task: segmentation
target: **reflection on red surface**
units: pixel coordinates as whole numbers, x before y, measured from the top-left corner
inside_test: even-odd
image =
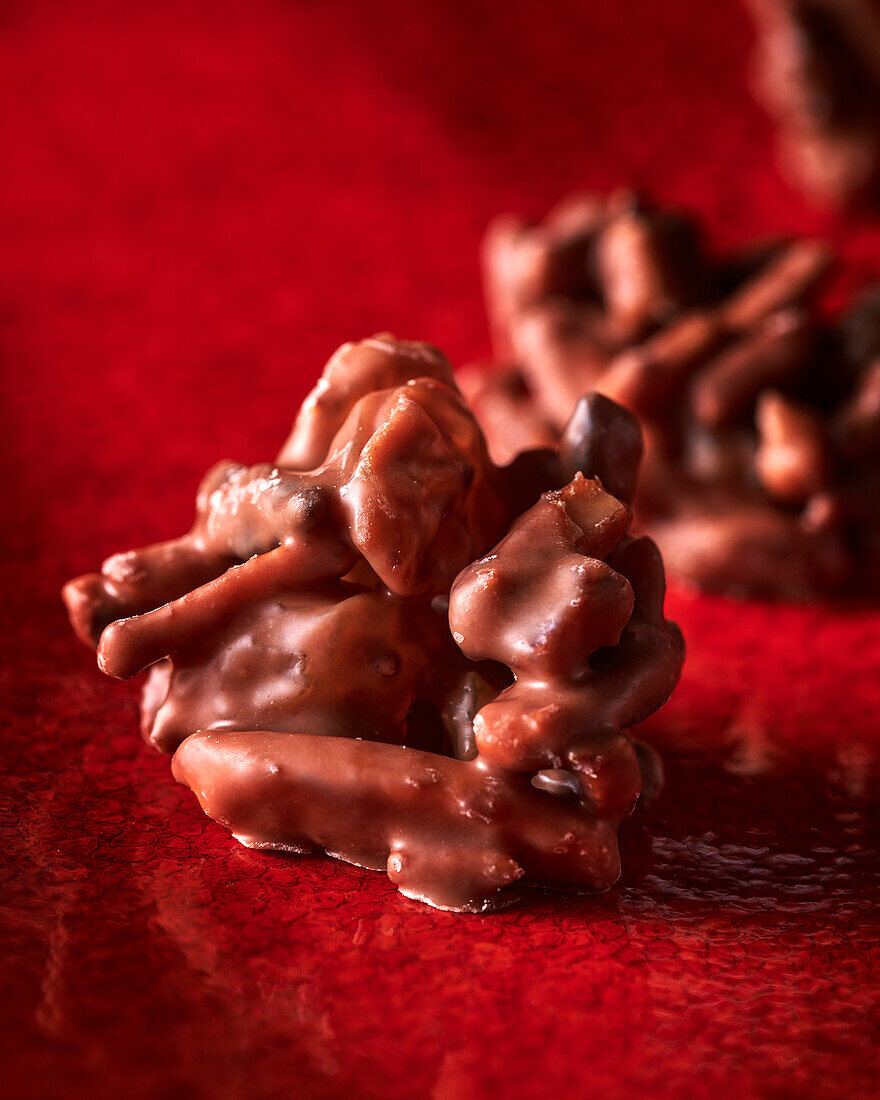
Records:
[[[339,342],[385,328],[441,343],[457,363],[486,352],[475,252],[483,225],[497,209],[541,210],[571,189],[649,180],[660,201],[693,205],[722,241],[787,228],[841,240],[853,275],[880,267],[880,221],[825,223],[786,188],[772,169],[770,125],[745,92],[748,23],[735,2],[592,4],[563,0],[536,19],[534,5],[454,0],[438,5],[275,2],[7,3],[0,14],[0,218],[0,369],[3,373],[3,610],[0,652],[3,781],[0,785],[0,1091],[39,1097],[489,1097],[850,1097],[878,1092],[880,916],[876,825],[880,695],[880,612],[770,607],[673,596],[671,612],[684,628],[690,651],[681,688],[645,732],[667,758],[667,793],[623,828],[624,880],[599,899],[533,893],[520,908],[481,918],[439,913],[401,899],[383,877],[316,857],[293,859],[244,850],[204,815],[137,735],[135,688],[107,682],[70,634],[57,594],[62,582],[116,550],[166,537],[186,527],[198,476],[220,456],[250,461],[278,446],[319,367]]]
[[[880,976],[880,868],[876,833],[880,737],[867,719],[876,707],[880,650],[873,614],[755,606],[673,596],[673,608],[697,650],[674,702],[651,722],[651,735],[666,755],[667,787],[657,804],[638,813],[623,830],[624,876],[619,887],[600,897],[576,897],[526,890],[520,909],[479,918],[440,913],[400,897],[384,877],[318,857],[288,857],[245,850],[200,813],[191,795],[171,781],[167,761],[138,743],[132,691],[98,680],[84,651],[73,670],[54,674],[38,717],[26,692],[17,701],[13,755],[40,761],[43,773],[5,791],[3,920],[13,948],[2,963],[15,1014],[16,1043],[6,1062],[27,1086],[65,1095],[184,1095],[288,1095],[293,1080],[306,1096],[489,1096],[513,1082],[515,1095],[578,1094],[584,1073],[606,1095],[704,1096],[736,1079],[737,1095],[843,1095],[827,1068],[834,1065],[853,1092],[868,1095],[876,1084],[877,989]],[[855,654],[874,679],[841,692]],[[773,619],[790,643],[786,648],[752,632]],[[51,655],[71,663],[61,616],[52,614],[59,631]],[[40,729],[40,753],[33,750],[34,721]],[[749,697],[739,689],[759,676]]]

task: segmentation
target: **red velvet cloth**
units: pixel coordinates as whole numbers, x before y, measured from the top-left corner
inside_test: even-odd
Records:
[[[385,878],[322,858],[289,858],[244,850],[207,818],[136,734],[135,687],[106,681],[65,626],[59,584],[112,552],[178,533],[188,525],[199,475],[221,456],[253,461],[273,456],[304,393],[337,343],[384,328],[440,344],[458,364],[488,353],[477,266],[478,237],[497,209],[541,210],[571,189],[635,182],[701,213],[718,244],[782,229],[822,233],[842,246],[841,288],[880,268],[880,220],[833,220],[810,210],[776,177],[769,125],[747,94],[748,20],[733,0],[403,3],[60,3],[12,1],[0,11],[0,362],[3,378],[3,704],[0,887],[3,1090],[9,1096],[400,1097],[760,1097],[869,1095],[879,1087],[880,871],[876,845],[880,686],[880,614],[871,608],[746,606],[672,592],[670,608],[685,629],[691,654],[679,692],[647,731],[667,756],[667,793],[624,826],[624,879],[600,899],[528,893],[520,908],[484,918],[438,913],[401,898]]]

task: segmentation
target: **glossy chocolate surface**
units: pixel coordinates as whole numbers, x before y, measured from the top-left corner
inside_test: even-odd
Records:
[[[505,468],[496,465],[440,351],[383,334],[337,351],[304,405],[275,465],[218,464],[202,482],[192,531],[178,540],[111,558],[100,572],[70,581],[64,594],[76,633],[97,645],[99,667],[121,679],[149,669],[142,700],[142,733],[155,747],[174,753],[174,775],[195,791],[203,808],[249,846],[303,852],[320,849],[354,864],[386,871],[402,893],[440,908],[476,912],[511,903],[518,879],[570,889],[604,890],[620,873],[616,830],[638,801],[643,781],[654,795],[663,777],[656,756],[627,733],[665,702],[677,682],[683,657],[681,634],[663,616],[665,580],[661,558],[650,540],[629,536],[630,506],[644,446],[634,416],[598,393],[581,400],[559,447],[526,450]]]

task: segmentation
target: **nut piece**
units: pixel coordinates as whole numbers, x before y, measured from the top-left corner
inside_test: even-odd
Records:
[[[756,420],[760,440],[755,459],[756,472],[765,490],[772,496],[784,501],[802,503],[823,490],[828,484],[830,472],[829,459],[821,418],[814,412],[787,399],[777,392],[769,391],[762,394],[757,407]]]

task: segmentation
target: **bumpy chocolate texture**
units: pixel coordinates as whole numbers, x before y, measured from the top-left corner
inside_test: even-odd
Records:
[[[588,429],[573,412],[582,393],[596,390],[637,414],[646,432],[646,455],[635,505],[635,522],[656,539],[669,570],[702,588],[797,598],[880,588],[880,292],[869,291],[848,314],[832,323],[820,319],[810,299],[830,260],[826,247],[810,239],[771,243],[719,260],[703,246],[695,220],[650,208],[627,193],[609,197],[575,196],[538,225],[505,216],[487,234],[484,256],[487,299],[500,369],[478,368],[463,372],[459,380],[486,432],[494,459],[504,461],[521,445],[544,445]]]
[[[748,0],[759,35],[753,84],[757,95],[777,121],[780,167],[785,174],[813,200],[835,207],[857,200],[876,199],[880,174],[880,4],[875,0]]]
[[[143,735],[158,748],[174,753],[173,774],[194,790],[204,810],[248,846],[303,852],[317,848],[366,868],[385,869],[402,893],[442,908],[477,912],[511,902],[517,879],[569,889],[605,889],[619,874],[617,829],[642,793],[656,792],[662,775],[656,756],[626,732],[665,702],[678,679],[684,652],[680,633],[663,616],[665,581],[660,554],[648,539],[629,536],[629,504],[643,445],[633,416],[596,394],[584,400],[561,447],[525,450],[504,468],[494,464],[445,358],[434,348],[381,335],[339,349],[305,404],[275,464],[252,467],[223,462],[208,474],[199,492],[195,525],[183,538],[108,559],[101,572],[70,581],[64,593],[74,629],[97,649],[100,668],[122,679],[148,669],[142,709]]]

